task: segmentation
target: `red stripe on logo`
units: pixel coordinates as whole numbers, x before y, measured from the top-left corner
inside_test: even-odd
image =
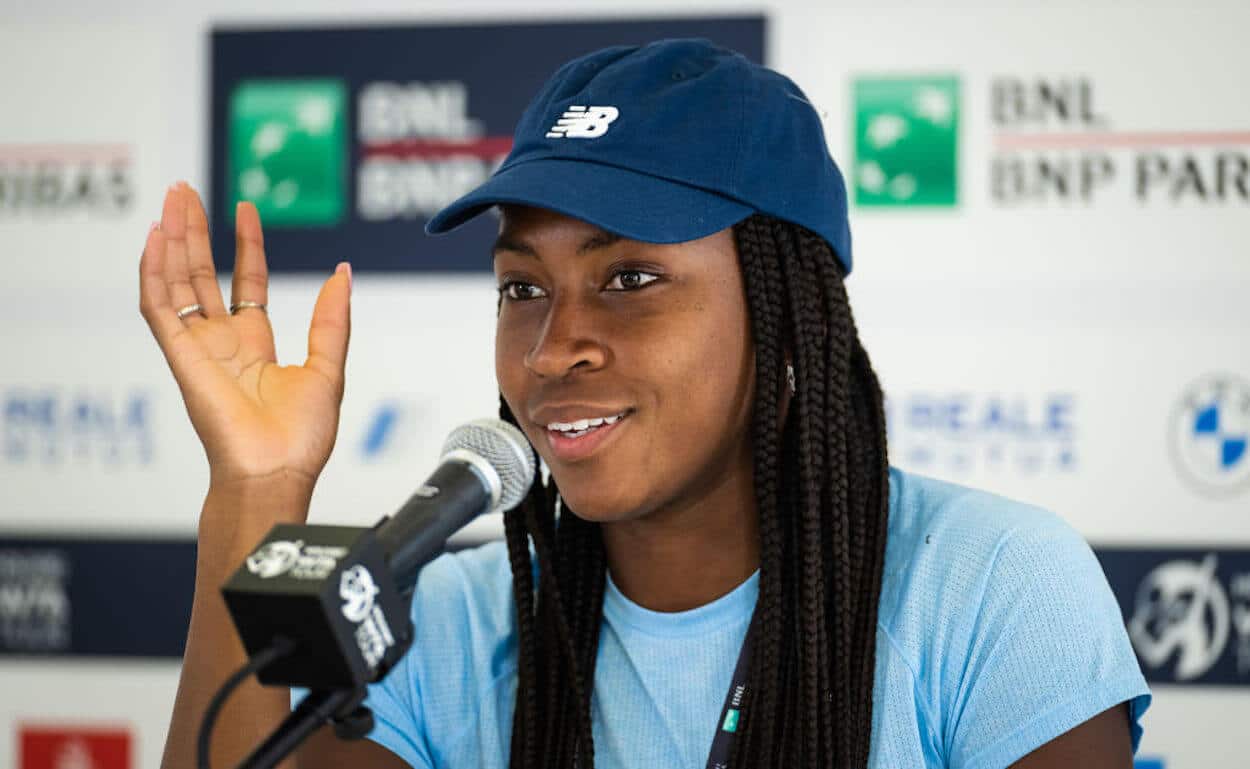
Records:
[[[465,141],[441,139],[411,139],[392,142],[378,142],[361,145],[364,157],[384,157],[414,159],[439,159],[453,157],[472,157],[491,160],[507,154],[512,148],[513,141],[511,136],[497,136]]]

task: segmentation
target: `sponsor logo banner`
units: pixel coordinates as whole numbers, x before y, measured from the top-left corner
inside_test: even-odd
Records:
[[[106,216],[117,216],[128,212],[134,200],[133,162],[131,148],[124,144],[53,144],[0,144],[0,221],[21,216],[44,218],[79,214]]]
[[[856,203],[861,206],[955,206],[958,201],[957,179],[959,132],[969,120],[986,125],[991,143],[971,163],[978,192],[986,189],[991,206],[1011,210],[1060,204],[1086,206],[1113,201],[1154,210],[1187,206],[1244,206],[1250,203],[1250,133],[1242,125],[1204,130],[1159,130],[1103,108],[1096,80],[1083,75],[1001,75],[968,86],[986,97],[968,102],[987,105],[986,114],[960,115],[960,78],[957,74],[939,72],[901,76],[858,76],[851,81],[854,105],[854,170],[852,176]]]
[[[236,201],[253,200],[262,216],[271,271],[329,271],[338,260],[351,258],[356,269],[395,271],[487,271],[496,224],[488,215],[441,239],[427,238],[420,229],[435,212],[487,179],[511,148],[511,133],[529,100],[547,78],[564,62],[598,48],[672,37],[706,37],[762,62],[765,20],[761,17],[709,18],[438,27],[431,26],[215,31],[212,36],[212,174],[210,216],[215,233],[231,233]],[[567,125],[569,138],[596,132],[612,122],[602,106]],[[215,252],[220,270],[233,268],[233,238],[219,237]]]
[[[18,769],[131,769],[134,750],[129,730],[113,728],[70,727],[19,725]]]
[[[1147,679],[1151,682],[1204,685],[1250,685],[1250,549],[1147,549],[1102,547],[1095,550],[1123,612],[1130,637]]]
[[[1169,432],[1171,453],[1178,472],[1196,490],[1209,495],[1226,496],[1246,491],[1250,482],[1250,381],[1228,374],[1214,374],[1199,379],[1185,389],[1173,409],[1170,419]]]
[[[1012,76],[995,77],[989,84],[990,126],[994,136],[994,149],[990,159],[990,192],[993,203],[1006,206],[1059,203],[1093,204],[1112,198],[1143,204],[1250,204],[1250,130],[1157,130],[1099,107],[1097,81],[1084,76],[1072,75],[1045,78]]]
[[[861,78],[854,81],[855,149],[854,190],[856,203],[862,206],[954,206],[957,201],[959,98],[959,80],[950,76],[925,77]]]
[[[192,540],[113,540],[0,538],[0,658],[11,655],[180,658],[183,652],[193,596],[196,547]],[[324,579],[346,551],[341,548],[308,546],[301,542],[281,542],[261,547],[241,565],[263,579],[287,574],[300,579]],[[357,571],[344,575],[340,590],[345,616],[374,616],[376,585],[370,573]],[[475,546],[486,540],[473,539],[449,543],[448,552]],[[390,632],[378,626],[379,639]]]
[[[154,450],[153,399],[148,391],[136,388],[118,393],[86,388],[72,390],[63,388],[8,386],[0,389],[0,464],[16,467],[51,466],[93,466],[114,468],[144,466],[152,462]]]
[[[1077,437],[1077,398],[1069,392],[1021,393],[999,392],[982,393],[913,391],[889,395],[886,406],[891,458],[909,470],[955,477],[982,472],[1034,476],[1039,474],[1072,472],[1078,466]]]
[[[182,657],[194,585],[195,549],[194,541],[165,540],[0,539],[0,654]]]

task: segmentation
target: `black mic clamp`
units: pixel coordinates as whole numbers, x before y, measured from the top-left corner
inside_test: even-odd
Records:
[[[298,649],[259,670],[257,679],[265,685],[300,686],[316,689],[353,689],[378,680],[404,655],[412,642],[413,629],[405,598],[396,585],[375,528],[280,524],[275,526],[222,588],[223,596],[248,655],[255,655],[281,637],[297,639]]]
[[[483,511],[511,509],[524,498],[536,473],[534,453],[518,428],[497,420],[478,420],[457,427],[444,445],[442,464],[393,517],[385,518],[372,528],[281,524],[274,527],[222,588],[224,600],[250,661],[224,684],[205,713],[198,744],[201,769],[206,769],[212,726],[225,696],[252,670],[265,685],[307,687],[312,691],[240,766],[250,769],[270,769],[326,721],[333,721],[340,738],[358,738],[368,733],[374,721],[364,702],[366,684],[378,681],[402,658],[413,642],[414,631],[408,608],[419,570],[440,553],[451,534]]]

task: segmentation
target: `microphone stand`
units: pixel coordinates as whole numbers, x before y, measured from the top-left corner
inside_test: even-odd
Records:
[[[375,725],[372,712],[361,705],[367,693],[364,686],[352,689],[314,690],[288,715],[275,731],[240,764],[238,769],[272,769],[326,722],[333,721],[338,738],[347,740],[364,738]]]

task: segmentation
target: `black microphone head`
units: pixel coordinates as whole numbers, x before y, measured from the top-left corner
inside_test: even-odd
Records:
[[[534,454],[526,438],[518,428],[499,419],[485,418],[462,424],[450,433],[443,446],[442,453],[443,459],[454,458],[469,462],[486,476],[492,488],[492,510],[505,510],[513,508],[523,500],[532,485],[535,468]]]

